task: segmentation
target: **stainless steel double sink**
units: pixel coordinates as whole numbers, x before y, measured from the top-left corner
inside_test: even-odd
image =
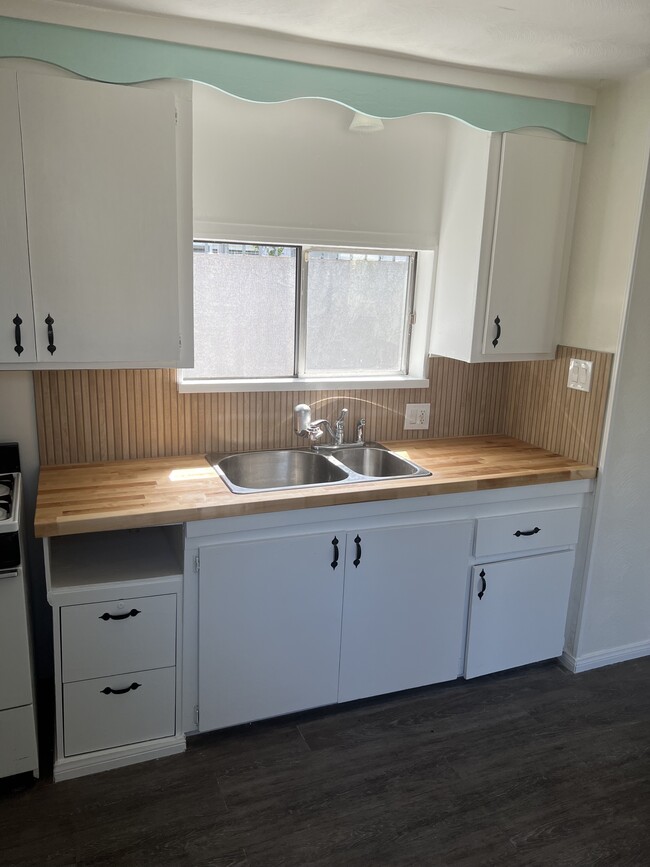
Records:
[[[429,471],[406,459],[399,456],[377,443],[368,442],[360,446],[355,444],[318,452],[305,449],[290,449],[244,452],[230,455],[212,454],[207,455],[208,460],[233,493],[242,494],[257,492],[329,485],[337,485],[394,479],[413,478],[432,475]]]

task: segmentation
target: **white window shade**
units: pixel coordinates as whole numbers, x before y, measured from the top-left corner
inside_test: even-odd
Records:
[[[437,116],[418,116],[385,121],[383,131],[362,136],[349,131],[353,111],[323,100],[303,99],[281,104],[251,104],[202,85],[194,85],[194,235],[199,237],[254,241],[262,238],[273,243],[305,243],[400,249],[430,249],[436,245],[439,230],[445,148],[449,119]]]

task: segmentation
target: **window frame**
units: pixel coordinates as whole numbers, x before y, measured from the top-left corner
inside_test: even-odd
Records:
[[[292,376],[244,378],[192,378],[186,375],[192,368],[180,368],[177,376],[178,390],[182,393],[292,391],[349,389],[428,388],[427,368],[430,316],[432,303],[434,251],[404,250],[373,247],[358,247],[341,245],[281,243],[261,241],[242,241],[196,237],[192,243],[274,246],[293,247],[301,260],[296,265],[295,314],[294,320],[294,372]],[[403,324],[402,371],[381,371],[377,373],[327,373],[315,376],[305,374],[307,297],[308,287],[308,256],[312,252],[331,251],[409,257],[408,282]]]

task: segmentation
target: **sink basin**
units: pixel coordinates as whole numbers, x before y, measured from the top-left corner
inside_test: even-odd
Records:
[[[229,487],[236,493],[246,493],[258,490],[269,490],[327,484],[344,481],[348,478],[349,474],[345,469],[331,461],[324,455],[304,450],[270,450],[266,451],[245,452],[223,457],[209,455],[208,459]]]
[[[419,475],[428,475],[429,473],[411,462],[398,456],[386,449],[375,447],[356,449],[340,449],[332,452],[332,456],[345,466],[360,475],[374,478],[405,477]]]
[[[229,455],[210,454],[206,457],[232,492],[240,494],[305,487],[378,481],[391,478],[411,478],[431,475],[430,472],[376,444],[357,447],[338,447],[326,453],[307,450],[292,449],[245,452]]]

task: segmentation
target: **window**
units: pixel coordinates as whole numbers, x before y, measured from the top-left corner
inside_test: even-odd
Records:
[[[181,390],[261,390],[272,388],[384,385],[393,384],[413,385],[412,345],[414,313],[416,256],[414,252],[222,242],[198,240],[194,241],[194,303],[195,367],[181,372]],[[414,376],[422,376],[421,364]]]

